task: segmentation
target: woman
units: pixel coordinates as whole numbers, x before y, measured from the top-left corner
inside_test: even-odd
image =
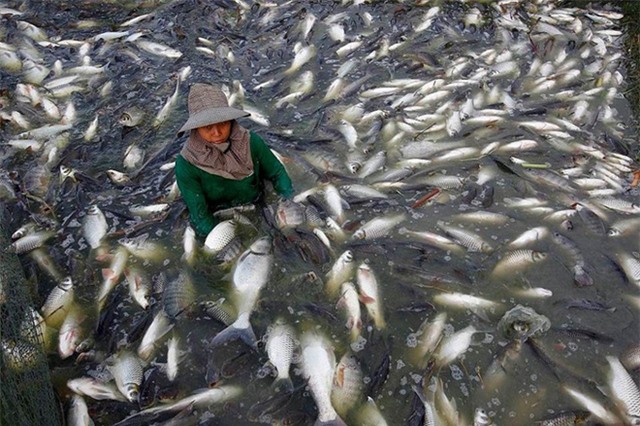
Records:
[[[246,112],[229,106],[225,94],[217,87],[206,84],[196,83],[190,89],[188,100],[189,118],[179,131],[178,136],[190,130],[189,138],[176,160],[175,172],[178,186],[190,213],[190,219],[192,226],[199,237],[206,237],[218,222],[212,213],[217,210],[233,206],[252,203],[258,200],[262,194],[265,179],[271,181],[276,192],[286,198],[290,198],[293,192],[291,181],[285,169],[261,138],[238,124],[236,119],[251,115]]]

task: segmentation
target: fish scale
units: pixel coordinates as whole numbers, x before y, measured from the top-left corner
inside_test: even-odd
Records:
[[[615,398],[622,403],[629,417],[636,420],[640,419],[640,391],[632,378],[626,370],[618,358],[613,356],[607,356],[606,359],[610,367],[610,373],[608,381],[609,388]]]
[[[493,248],[479,236],[465,229],[446,225],[440,221],[438,223],[438,227],[455,239],[462,245],[472,252],[490,252]]]

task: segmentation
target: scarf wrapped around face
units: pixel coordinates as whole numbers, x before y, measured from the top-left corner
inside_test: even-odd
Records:
[[[230,136],[227,143],[219,144],[208,143],[204,139],[200,137],[196,129],[191,130],[190,135],[181,152],[182,157],[189,162],[204,171],[213,174],[234,180],[240,180],[245,178],[253,173],[253,165],[250,148],[250,135],[248,130],[244,128],[234,121],[232,124]]]

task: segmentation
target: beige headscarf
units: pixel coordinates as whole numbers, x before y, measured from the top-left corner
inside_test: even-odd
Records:
[[[215,144],[209,143],[200,137],[196,129],[191,130],[189,138],[185,144],[180,154],[183,158],[203,171],[230,179],[237,180],[241,180],[252,174],[254,169],[250,148],[250,136],[249,131],[241,126],[234,119],[232,126],[230,136],[225,150]]]

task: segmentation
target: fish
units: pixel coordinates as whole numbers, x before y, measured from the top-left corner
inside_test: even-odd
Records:
[[[477,315],[481,318],[487,318],[486,311],[494,312],[503,305],[502,304],[481,297],[454,292],[448,293],[447,291],[434,295],[432,299],[436,303],[447,306],[468,309]]]
[[[362,399],[364,390],[363,372],[355,356],[349,352],[345,352],[338,363],[336,368],[331,391],[331,401],[333,406],[340,417],[346,418],[350,411],[355,408]]]
[[[179,365],[185,357],[187,353],[186,351],[182,351],[180,348],[181,341],[179,337],[174,334],[170,338],[167,343],[167,367],[166,369],[167,377],[170,381],[174,381],[177,377]]]
[[[183,239],[183,248],[184,252],[182,258],[188,265],[192,266],[196,260],[197,248],[197,242],[195,232],[191,226],[187,225],[185,228]]]
[[[133,299],[137,302],[139,306],[146,310],[149,307],[151,294],[151,282],[142,269],[136,266],[128,266],[123,271],[128,283],[129,293]]]
[[[141,205],[135,205],[129,207],[129,211],[132,215],[136,216],[145,217],[162,213],[169,209],[170,205],[167,203],[157,203],[159,204]]]
[[[336,363],[334,352],[325,337],[320,334],[311,331],[307,331],[301,335],[301,352],[302,374],[307,381],[318,410],[317,425],[344,425],[346,424],[340,417],[331,403],[331,393],[333,378],[335,377]]]
[[[406,220],[407,216],[403,213],[398,214],[393,214],[380,217],[376,217],[363,224],[363,225],[354,232],[353,237],[354,240],[360,240],[364,239],[369,240],[380,238],[388,235],[391,230],[402,222]]]
[[[272,243],[270,237],[261,237],[254,241],[250,247],[238,259],[233,272],[233,285],[232,298],[238,314],[237,319],[229,326],[216,335],[209,344],[212,348],[235,338],[239,338],[250,347],[256,347],[256,337],[249,320],[261,289],[268,282],[273,264],[273,258]]]
[[[88,426],[95,425],[89,414],[89,410],[85,400],[82,396],[77,394],[73,394],[69,405],[69,409],[67,415],[67,422],[69,426]]]
[[[455,239],[470,252],[477,252],[488,253],[494,250],[492,246],[478,235],[472,232],[462,228],[446,225],[443,221],[438,221],[437,224],[440,229]]]
[[[123,396],[130,402],[138,402],[140,386],[143,378],[143,370],[141,360],[133,352],[124,350],[114,356],[114,358],[108,363],[106,368],[110,371],[114,378],[118,389]]]
[[[168,58],[173,59],[177,59],[182,56],[182,52],[160,43],[155,42],[139,38],[134,41],[136,45],[146,52],[154,55]]]
[[[55,236],[56,233],[52,230],[40,230],[26,235],[15,240],[11,245],[6,248],[7,252],[18,254],[23,254],[43,246],[48,240]]]
[[[512,276],[537,263],[544,261],[549,256],[545,253],[528,249],[521,249],[508,252],[496,263],[490,275],[492,279],[503,279]]]
[[[226,220],[219,223],[210,231],[205,240],[203,248],[205,252],[211,255],[215,255],[225,248],[233,238],[235,238],[237,231],[237,223],[233,220]]]
[[[99,117],[100,116],[96,115],[87,128],[83,134],[83,137],[85,141],[89,142],[93,140],[97,133],[99,121]]]
[[[115,383],[111,382],[104,382],[98,379],[91,377],[80,377],[67,380],[67,387],[76,394],[89,397],[95,400],[111,400],[124,402],[127,401],[126,397],[120,393]]]
[[[158,346],[162,344],[162,340],[173,328],[175,324],[170,319],[164,310],[160,309],[155,315],[151,323],[148,327],[143,336],[137,350],[137,355],[142,361],[147,362],[152,358],[154,352]]]
[[[174,321],[184,313],[189,313],[196,300],[196,291],[190,274],[188,270],[182,270],[176,278],[167,282],[162,295],[162,303],[163,309],[170,320]]]
[[[630,423],[637,422],[640,418],[640,390],[630,375],[617,357],[613,356],[605,356],[610,368],[609,372],[607,384],[613,398],[623,409]]]
[[[435,354],[436,361],[438,365],[443,366],[449,365],[452,362],[467,351],[471,343],[471,338],[477,331],[475,327],[471,325],[459,330],[451,335],[444,338],[440,343],[437,351]]]
[[[330,270],[326,275],[325,290],[330,295],[336,295],[344,282],[350,281],[352,276],[355,271],[355,266],[353,254],[352,250],[345,250],[338,258],[333,265]]]
[[[590,396],[579,391],[567,385],[563,385],[562,388],[577,402],[599,419],[606,424],[620,424],[620,419],[598,401],[594,399]]]
[[[43,317],[47,325],[54,328],[58,328],[60,327],[72,306],[75,296],[75,288],[72,278],[68,276],[58,283],[50,292],[41,309]]]
[[[129,251],[124,247],[118,247],[113,255],[111,262],[108,268],[104,268],[102,271],[103,283],[99,291],[97,299],[98,305],[98,310],[102,309],[106,301],[108,296],[119,281],[129,259]]]
[[[92,250],[93,249],[99,248],[108,231],[108,224],[105,216],[101,209],[96,204],[90,206],[82,222],[82,234]]]
[[[640,286],[640,260],[630,254],[621,251],[615,255],[615,259],[622,270],[625,274],[629,282],[636,285],[636,286]]]
[[[373,320],[376,328],[379,330],[386,328],[386,323],[382,306],[382,299],[380,293],[380,288],[376,276],[370,266],[363,262],[358,268],[356,274],[360,300],[365,306],[370,316]]]
[[[385,426],[388,424],[386,420],[380,411],[375,402],[372,398],[368,396],[366,400],[362,405],[358,411],[357,418],[358,424],[365,425],[372,425]]]
[[[297,346],[296,338],[296,334],[292,326],[286,323],[282,318],[278,318],[270,327],[265,337],[266,341],[265,347],[270,363],[275,367],[277,376],[272,386],[277,390],[281,390],[285,392],[293,392],[293,384],[289,374],[290,366],[293,360],[294,352]]]
[[[87,320],[87,316],[80,306],[74,304],[68,311],[60,328],[58,342],[58,352],[61,359],[66,359],[75,353],[79,344],[85,339],[86,335],[83,324]]]
[[[155,117],[152,123],[152,127],[158,127],[164,123],[176,105],[179,93],[180,85],[180,80],[177,80],[175,89],[173,93],[167,100]]]
[[[362,327],[360,304],[357,291],[352,282],[344,282],[341,286],[341,295],[336,305],[336,307],[344,309],[347,319],[345,326],[350,331],[351,341],[353,342],[357,340],[360,335]]]
[[[118,241],[121,247],[125,248],[127,252],[138,258],[151,261],[161,261],[167,258],[167,254],[165,248],[161,245],[149,238],[149,234],[145,233],[133,238],[123,238]]]
[[[409,353],[410,362],[414,365],[420,368],[425,368],[430,355],[434,353],[443,336],[444,327],[446,326],[447,312],[439,312],[430,322],[428,317],[423,321],[418,330],[414,333],[409,334],[406,340],[406,345],[410,348]]]
[[[141,108],[133,106],[127,109],[121,114],[118,120],[118,123],[126,127],[134,127],[141,123],[144,117],[144,112]]]
[[[305,64],[315,57],[317,52],[316,47],[312,44],[305,46],[298,42],[294,46],[294,51],[295,55],[293,60],[289,68],[284,71],[284,75],[291,75],[297,71]]]
[[[532,244],[538,242],[542,240],[549,235],[549,231],[547,227],[541,226],[532,228],[526,231],[517,237],[508,244],[508,249],[514,250],[521,249],[527,247]]]
[[[195,409],[202,410],[206,409],[214,404],[221,404],[234,399],[241,395],[242,391],[241,387],[234,385],[224,385],[209,389],[197,389],[191,394],[175,402],[164,404],[146,409],[132,415],[113,425],[116,426],[123,426],[127,424],[145,423],[145,416],[157,416],[163,413],[172,413],[179,412],[188,407]]]

